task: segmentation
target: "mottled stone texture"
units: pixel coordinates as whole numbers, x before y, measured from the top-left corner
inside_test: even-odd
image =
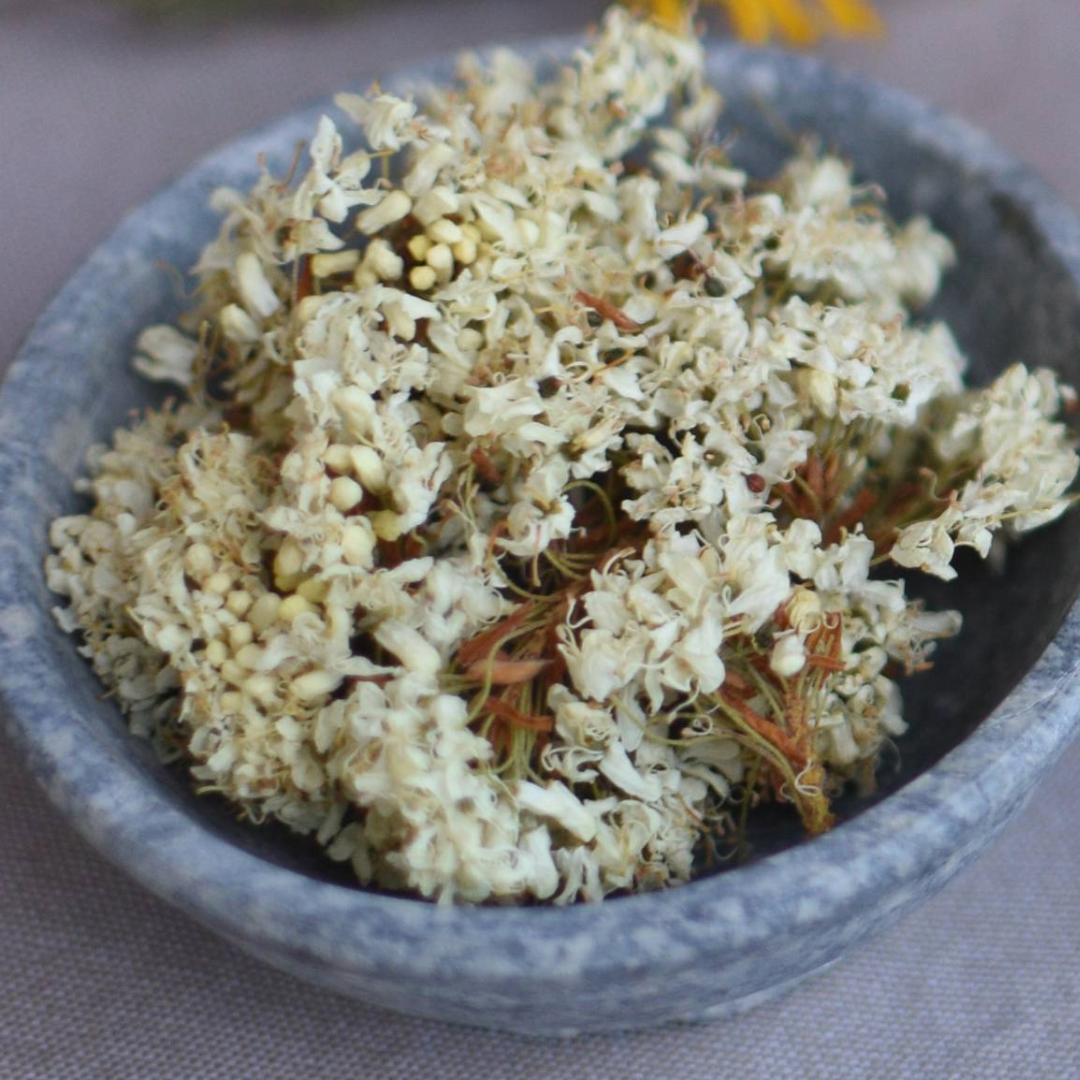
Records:
[[[323,985],[403,1012],[540,1034],[632,1027],[737,1012],[767,999],[823,966],[939,888],[997,834],[1075,733],[1080,718],[1080,615],[1073,605],[1080,583],[1080,515],[1037,535],[1015,552],[1001,578],[973,565],[956,585],[927,590],[931,603],[961,607],[968,618],[964,636],[943,651],[937,671],[905,690],[912,729],[883,769],[877,796],[843,801],[841,826],[822,839],[797,843],[790,827],[768,823],[754,836],[757,859],[677,890],[570,909],[449,909],[357,890],[279,831],[241,828],[220,805],[193,797],[181,775],[161,769],[145,745],[131,738],[74,646],[53,624],[41,569],[49,520],[79,505],[71,489],[89,443],[103,439],[153,392],[130,374],[127,361],[137,330],[178,310],[173,282],[161,264],[188,266],[216,225],[204,204],[214,185],[249,183],[260,150],[283,169],[297,141],[310,133],[324,102],[240,141],[206,160],[124,222],[47,309],[11,370],[0,401],[0,683],[16,740],[42,785],[84,835],[146,886],[257,956]],[[853,159],[861,177],[884,183],[895,215],[925,211],[956,241],[961,261],[934,310],[950,319],[979,380],[1015,360],[1051,366],[1080,383],[1080,225],[1035,179],[978,133],[906,97],[827,70],[811,60],[717,47],[709,71],[729,102],[722,133],[736,136],[736,158],[756,171],[770,170],[791,151],[793,137],[809,130]],[[541,52],[566,55],[571,43],[555,42]],[[447,64],[426,74],[446,78]]]

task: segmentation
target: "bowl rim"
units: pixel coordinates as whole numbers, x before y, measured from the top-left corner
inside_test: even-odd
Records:
[[[147,888],[240,942],[255,941],[284,955],[304,957],[341,971],[397,972],[412,978],[439,978],[442,965],[494,979],[515,979],[527,962],[530,981],[557,983],[584,963],[590,974],[614,979],[648,967],[653,973],[715,957],[750,954],[782,935],[889,901],[886,895],[929,874],[948,877],[982,845],[957,849],[956,831],[942,822],[1003,825],[1080,727],[1080,660],[1063,645],[1080,640],[1080,606],[1074,602],[1046,651],[1000,705],[963,742],[915,779],[834,831],[744,867],[664,891],[563,908],[442,906],[313,880],[272,865],[212,834],[146,785],[136,768],[105,745],[73,738],[82,727],[67,701],[50,701],[52,719],[73,733],[67,741],[40,736],[41,702],[7,677],[45,646],[4,630],[8,608],[0,609],[0,688],[7,728],[51,799],[94,846]],[[1080,285],[1080,223],[1040,179],[975,128],[906,93],[810,57],[710,41],[709,72],[733,68],[764,87],[793,78],[864,90],[875,112],[952,159],[959,159],[1028,214],[1072,279]],[[327,100],[319,99],[211,152],[127,217],[69,279],[32,329],[3,383],[0,406],[0,474],[24,467],[7,437],[30,401],[29,355],[46,346],[47,329],[74,296],[91,286],[102,264],[143,239],[167,204],[204,194],[206,178],[240,155],[253,163],[260,148],[298,128],[308,133]],[[444,79],[453,61],[446,58],[399,72],[387,85]],[[527,53],[565,56],[582,41],[576,34],[515,46]],[[108,795],[84,789],[82,778],[103,771],[114,780]],[[538,940],[555,921],[564,949]],[[802,886],[813,879],[818,896],[807,905]],[[423,944],[437,935],[439,951],[429,955]],[[146,843],[148,820],[156,842]]]

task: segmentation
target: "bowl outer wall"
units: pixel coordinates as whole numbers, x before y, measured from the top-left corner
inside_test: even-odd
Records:
[[[51,622],[40,579],[48,522],[66,503],[88,442],[108,432],[109,388],[139,326],[171,301],[160,262],[186,266],[216,225],[205,199],[222,182],[248,183],[256,155],[270,146],[280,160],[311,132],[325,102],[292,115],[217,151],[133,214],[96,250],[43,314],[9,373],[0,400],[0,674],[7,726],[48,795],[90,842],[144,885],[246,950],[320,984],[402,1012],[539,1034],[645,1026],[684,1017],[727,1014],[758,1001],[839,957],[845,949],[936,890],[996,835],[1075,734],[1080,721],[1080,612],[1075,605],[1038,663],[971,737],[899,792],[831,833],[750,866],[665,892],[564,909],[440,907],[311,880],[242,851],[208,830],[149,782],[118,723],[115,737],[90,736],[87,666]],[[859,116],[960,163],[966,175],[1010,197],[1044,237],[1075,283],[1080,283],[1080,224],[1026,169],[965,123],[939,114],[910,96],[829,69],[812,59],[722,45],[710,49],[710,70],[720,84],[738,77],[767,100],[780,93],[806,104],[808,122],[824,108]],[[447,78],[448,62],[403,74],[395,83]],[[566,56],[577,41],[554,39],[521,51]]]

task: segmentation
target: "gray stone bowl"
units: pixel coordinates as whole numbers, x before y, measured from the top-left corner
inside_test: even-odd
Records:
[[[986,847],[1028,797],[1080,725],[1080,513],[1033,537],[1013,553],[1003,576],[967,565],[958,584],[934,590],[930,602],[962,608],[968,623],[963,636],[941,652],[938,667],[905,691],[911,729],[881,768],[877,795],[841,801],[841,824],[827,836],[805,842],[787,819],[761,819],[752,837],[752,858],[675,890],[571,908],[447,908],[355,888],[287,834],[240,826],[219,803],[194,797],[182,773],[161,768],[146,745],[130,736],[70,638],[55,628],[41,568],[50,520],[81,505],[71,490],[91,443],[104,439],[153,393],[128,370],[133,340],[142,325],[172,316],[181,304],[166,265],[188,267],[216,227],[206,199],[219,183],[248,184],[261,151],[280,169],[329,103],[317,103],[215,153],[126,219],[64,288],[32,331],[0,394],[0,672],[7,725],[43,788],[86,838],[147,888],[250,953],[317,984],[405,1013],[536,1034],[641,1027],[676,1020],[730,1015],[776,996],[932,894]],[[793,133],[812,132],[854,160],[859,176],[885,184],[895,216],[924,211],[956,241],[960,259],[933,312],[949,319],[980,381],[1017,359],[1050,366],[1080,384],[1080,225],[1043,185],[976,131],[906,96],[801,58],[722,45],[711,49],[710,75],[728,99],[724,133],[737,135],[736,158],[761,175],[790,152]],[[450,62],[401,77],[446,80]],[[567,55],[574,42],[557,40],[537,47],[543,55]]]

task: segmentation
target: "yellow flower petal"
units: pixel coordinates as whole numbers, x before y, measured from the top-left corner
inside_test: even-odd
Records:
[[[771,22],[767,0],[719,0],[726,8],[736,34],[743,40],[753,44],[762,44],[769,40],[771,33]]]
[[[702,0],[724,8],[737,36],[753,44],[763,44],[778,33],[794,46],[812,45],[826,28],[848,36],[876,36],[883,32],[883,24],[869,0],[814,0],[815,7],[808,7],[809,0]],[[659,22],[673,29],[685,32],[689,30],[690,16],[696,5],[690,0],[644,0],[645,6]]]
[[[866,0],[818,0],[827,15],[840,33],[853,36],[876,36],[884,33],[884,26],[879,16]]]
[[[801,0],[765,0],[773,20],[781,33],[794,45],[805,46],[814,43],[820,35],[813,19],[802,5]]]

